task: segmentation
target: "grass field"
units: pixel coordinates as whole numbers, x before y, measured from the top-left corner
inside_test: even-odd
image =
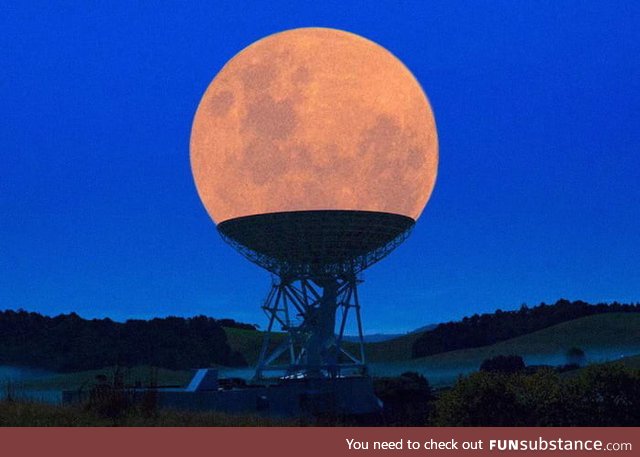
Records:
[[[240,352],[245,358],[250,366],[253,366],[257,363],[262,345],[264,333],[256,330],[249,330],[234,328],[225,327],[228,342],[232,350]],[[272,342],[271,347],[273,348],[285,338],[285,334],[281,333],[274,333],[272,336]]]
[[[419,337],[419,334],[408,334],[401,337],[382,342],[374,343],[367,343],[365,347],[367,359],[374,362],[381,362],[403,360],[410,359],[413,342]],[[263,332],[242,329],[230,328],[225,328],[229,344],[232,349],[238,351],[243,354],[250,366],[254,366],[258,359],[262,344],[263,336]],[[277,333],[272,336],[272,348],[278,344],[285,338],[285,334],[281,333]],[[345,342],[345,348],[356,354],[358,350],[358,344],[351,342]]]
[[[618,347],[640,347],[640,314],[622,313],[612,313],[586,317],[566,322],[529,334],[480,348],[464,349],[413,360],[409,364],[429,362],[441,366],[457,365],[461,362],[475,361],[501,354],[515,354],[546,355],[563,353],[572,346],[595,350],[610,349]],[[408,334],[401,337],[382,342],[366,344],[366,354],[369,362],[395,362],[410,361],[412,345],[420,334]],[[229,345],[243,354],[251,366],[256,363],[262,342],[263,332],[226,328]],[[275,334],[274,340],[277,344],[284,338],[284,334]],[[347,348],[355,348],[354,343],[346,343]]]
[[[366,344],[365,348],[367,359],[373,362],[381,362],[405,360],[411,359],[413,343],[420,335],[420,333],[412,333],[396,338],[381,342]]]
[[[640,314],[614,313],[590,316],[566,322],[535,332],[488,346],[447,352],[426,357],[415,359],[372,364],[372,374],[382,376],[398,375],[404,371],[417,371],[427,376],[434,385],[453,383],[458,375],[477,370],[484,359],[496,356],[513,354],[522,356],[528,364],[565,364],[564,354],[572,347],[579,347],[585,350],[588,362],[597,362],[618,359],[625,355],[640,353]],[[628,363],[640,363],[640,358],[630,357]]]
[[[629,356],[620,358],[617,362],[621,363],[625,366],[629,368],[636,369],[640,369],[640,353],[639,355]]]

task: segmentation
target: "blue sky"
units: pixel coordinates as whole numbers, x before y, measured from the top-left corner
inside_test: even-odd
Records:
[[[190,173],[188,144],[193,113],[208,83],[229,58],[254,41],[276,31],[305,26],[327,26],[351,31],[380,43],[404,61],[425,88],[434,109],[440,140],[440,169],[434,194],[409,240],[389,257],[366,273],[361,295],[367,332],[396,332],[476,313],[553,301],[562,297],[592,301],[640,301],[640,5],[633,1],[491,1],[479,2],[187,2],[5,2],[0,23],[0,308],[23,308],[49,314],[74,311],[85,317],[129,318],[203,314],[265,324],[259,306],[271,282],[268,274],[245,260],[222,241],[200,203]]]

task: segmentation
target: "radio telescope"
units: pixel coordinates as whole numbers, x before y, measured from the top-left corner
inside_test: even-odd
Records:
[[[417,80],[399,59],[377,44],[352,33],[326,28],[304,28],[280,32],[255,42],[233,57],[211,82],[199,104],[193,124],[190,144],[191,164],[198,193],[222,237],[248,259],[272,273],[274,281],[263,306],[269,320],[255,376],[262,379],[269,370],[285,372],[288,377],[321,378],[367,373],[358,289],[360,273],[383,258],[406,239],[427,202],[434,187],[438,162],[437,132],[429,103]],[[344,333],[350,319],[355,319],[359,342],[356,350],[345,348]],[[272,332],[283,331],[286,337],[276,344]]]

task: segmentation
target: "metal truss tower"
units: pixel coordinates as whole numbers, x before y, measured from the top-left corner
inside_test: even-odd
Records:
[[[311,279],[307,277],[287,278],[275,277],[270,291],[262,307],[269,320],[255,374],[256,379],[262,379],[265,372],[270,371],[285,373],[285,377],[336,377],[346,375],[366,375],[366,364],[360,305],[357,288],[360,281],[355,274]],[[350,318],[355,318],[358,334],[358,341],[347,348],[344,343],[344,332]],[[277,323],[285,334],[281,341],[275,341],[274,327]]]

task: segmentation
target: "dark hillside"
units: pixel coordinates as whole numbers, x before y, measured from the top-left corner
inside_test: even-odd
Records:
[[[421,335],[414,341],[412,353],[413,358],[423,357],[460,349],[482,347],[534,332],[564,322],[596,314],[611,313],[635,313],[640,312],[640,304],[622,304],[615,302],[611,304],[600,304],[592,305],[582,301],[570,301],[562,299],[551,305],[541,304],[532,308],[523,306],[517,311],[506,312],[499,310],[492,314],[474,315],[470,317],[466,317],[460,321],[440,324],[436,328]]]
[[[50,317],[31,312],[11,310],[0,312],[0,364],[26,366],[61,372],[96,369],[112,365],[130,366],[139,365],[150,365],[172,369],[187,369],[214,365],[241,366],[247,364],[241,354],[231,350],[221,323],[209,317],[199,316],[190,318],[168,317],[149,320],[129,320],[123,323],[115,322],[109,319],[83,319],[74,313]],[[244,329],[245,324],[239,324],[225,319],[225,325],[237,325]]]

